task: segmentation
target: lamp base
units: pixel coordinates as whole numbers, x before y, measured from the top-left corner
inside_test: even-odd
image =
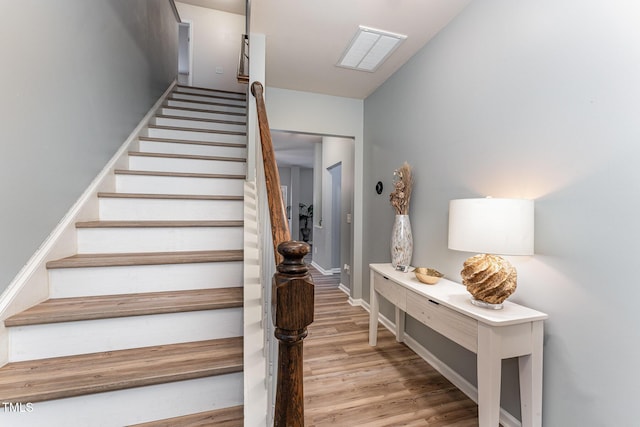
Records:
[[[496,304],[494,304],[475,299],[476,298],[471,298],[470,300],[473,305],[483,308],[495,310],[499,310],[503,308],[503,304],[502,303]]]
[[[499,304],[503,303],[516,289],[517,274],[515,268],[506,260],[498,256],[487,254],[480,254],[469,258],[465,261],[461,272],[462,282],[473,298],[487,304],[484,308],[496,305],[500,308]]]

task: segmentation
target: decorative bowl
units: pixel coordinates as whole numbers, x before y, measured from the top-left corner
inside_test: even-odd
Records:
[[[414,273],[417,279],[421,282],[427,284],[436,284],[444,275],[435,269],[423,267],[419,267],[414,269]]]

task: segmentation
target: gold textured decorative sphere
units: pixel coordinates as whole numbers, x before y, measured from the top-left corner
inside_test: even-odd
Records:
[[[464,262],[461,274],[463,283],[474,298],[481,301],[492,304],[500,304],[510,296],[516,290],[517,274],[515,268],[506,260],[498,256],[486,254],[481,254],[469,258]]]

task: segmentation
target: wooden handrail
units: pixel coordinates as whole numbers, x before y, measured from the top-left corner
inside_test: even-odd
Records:
[[[239,83],[243,83],[245,84],[249,82],[248,68],[249,58],[249,38],[247,34],[243,34],[241,37],[241,47],[239,57],[239,61],[237,75],[237,79]]]
[[[272,280],[272,316],[275,329],[274,335],[279,340],[278,353],[278,363],[274,421],[274,427],[304,427],[303,359],[303,340],[307,335],[307,327],[313,322],[314,312],[314,284],[303,258],[310,252],[310,246],[304,242],[291,241],[280,186],[280,181],[271,138],[264,100],[262,83],[254,82],[251,86],[251,91],[256,100],[267,194],[277,271]]]
[[[280,181],[266,112],[266,108],[264,100],[264,90],[261,82],[254,82],[251,86],[251,91],[256,100],[257,111],[259,130],[260,134],[265,178],[267,190],[267,197],[271,222],[271,229],[273,241],[274,253],[276,264],[280,264],[280,258],[277,248],[280,243],[291,240],[285,208],[282,198],[280,187]]]

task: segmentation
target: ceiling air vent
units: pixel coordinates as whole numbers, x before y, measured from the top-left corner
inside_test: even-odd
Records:
[[[375,72],[379,65],[386,60],[389,55],[394,51],[407,36],[403,35],[375,29],[363,26],[359,26],[358,30],[340,59],[337,66],[369,72]]]

